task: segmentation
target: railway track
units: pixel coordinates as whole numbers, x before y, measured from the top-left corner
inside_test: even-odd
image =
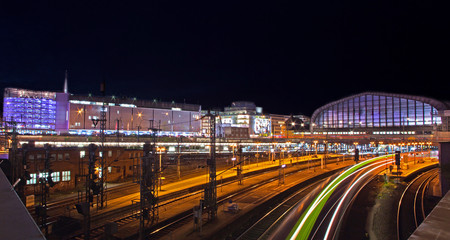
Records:
[[[127,205],[127,206],[106,212],[100,214],[94,213],[91,217],[91,238],[94,239],[97,237],[102,236],[103,227],[106,222],[105,220],[116,222],[120,226],[135,221],[137,218],[138,209],[134,209],[132,205]],[[160,203],[159,208],[176,202],[192,196],[202,194],[204,186],[202,185],[198,185],[192,187],[160,196]],[[163,226],[159,223],[155,225],[158,228],[153,229],[151,234],[157,234],[155,233],[161,234],[172,226],[179,224],[182,224],[182,216],[177,216],[178,220],[174,219],[170,220],[174,223],[167,223],[169,226]],[[52,202],[52,207],[58,208],[63,208],[68,206],[73,208],[73,207],[77,201],[76,197],[69,199],[64,199],[59,202]],[[266,173],[279,168],[275,167],[274,169],[266,169],[245,174],[244,175],[244,179]],[[235,177],[224,179],[222,183],[217,186],[219,187],[234,183],[238,180]],[[78,234],[75,234],[69,237],[69,239],[82,239],[83,234],[78,231]],[[131,187],[129,186],[123,188],[109,189],[109,191],[114,191],[118,193],[123,192],[123,189]],[[306,161],[297,171],[301,171],[309,167]],[[328,163],[333,163],[337,159],[330,159]],[[56,217],[64,214],[62,213],[51,218],[57,220]],[[235,195],[229,195],[226,199],[230,197]],[[137,186],[135,183],[131,185]],[[189,214],[193,211],[189,210]],[[155,232],[156,229],[160,229],[159,230]],[[221,202],[221,199],[217,200]],[[49,223],[51,219],[49,217]],[[268,180],[273,181],[274,179]]]
[[[176,229],[184,225],[192,222],[192,210],[190,209],[160,222],[159,222],[152,226],[147,231],[147,238],[152,239],[158,239],[169,234]],[[222,196],[218,198],[218,205],[219,205],[227,201],[231,198],[235,198],[246,193],[250,190],[264,185],[278,179],[278,176],[263,181],[258,184],[247,187],[239,191]],[[203,187],[195,191],[186,191],[182,194],[178,193],[173,193],[179,197],[175,198],[167,196],[166,195],[165,200],[159,207],[165,206],[195,195],[199,195],[203,193]],[[119,226],[124,221],[128,223],[133,221],[137,221],[137,214],[134,215],[130,214],[131,208],[122,212],[124,213],[129,212],[118,217],[112,217],[120,215],[120,212],[116,213],[112,213],[108,217],[109,221],[117,222]],[[102,223],[91,229],[91,239],[97,239],[103,237],[103,228]],[[222,185],[226,185],[236,183],[238,179],[234,179],[218,185],[218,189]],[[70,239],[82,239],[83,234],[78,234]],[[287,174],[288,175],[306,169],[301,167],[294,172]],[[244,178],[248,178],[252,176],[247,176]],[[136,213],[139,210],[135,209]]]
[[[244,232],[235,239],[240,240],[247,240],[261,239],[269,233],[273,227],[277,225],[284,216],[291,211],[291,209],[299,203],[305,196],[309,192],[323,181],[318,181],[320,182],[313,183],[296,192],[287,198],[282,201],[252,225]]]
[[[161,224],[163,226],[159,226],[151,230],[147,237],[150,239],[159,239],[165,236],[170,235],[171,232],[184,225],[192,222],[192,210],[189,210],[168,221]],[[267,179],[257,184],[247,187],[236,192],[232,193],[219,197],[217,201],[218,205],[224,204],[226,202],[230,199],[235,199],[247,194],[249,190],[258,188],[270,183],[276,180],[278,180],[278,176],[271,178]],[[234,181],[237,182],[237,180]],[[295,173],[290,173],[293,174]]]
[[[427,189],[429,184],[434,178],[438,176],[438,169],[432,169],[420,175],[411,181],[404,190],[399,202],[397,214],[397,239],[400,240],[408,239],[408,238],[420,224],[424,220],[426,216],[424,205],[424,201]]]

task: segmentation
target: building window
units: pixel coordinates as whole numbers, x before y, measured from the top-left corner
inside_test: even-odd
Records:
[[[80,158],[84,158],[86,154],[86,152],[84,151],[80,151]]]
[[[60,172],[53,172],[52,174],[51,172],[51,177],[54,183],[55,182],[59,182],[60,180]]]
[[[71,160],[70,159],[69,153],[65,153],[64,155],[64,159],[67,161]]]
[[[108,151],[108,157],[112,157],[112,151],[110,151],[112,150]]]
[[[29,155],[28,160],[33,161],[34,161],[34,155]]]
[[[71,172],[69,171],[62,171],[62,181],[70,181],[71,179]]]
[[[36,184],[37,182],[37,174],[35,173],[31,174],[30,175],[31,178],[28,180],[27,180],[26,184],[28,185],[32,184]]]
[[[63,159],[63,154],[61,153],[59,154],[58,155],[58,161],[62,161]]]
[[[37,154],[36,159],[36,160],[40,161],[38,160],[42,160],[42,154]]]
[[[56,159],[56,154],[51,154],[50,159],[51,161],[55,161]]]
[[[38,174],[37,177],[39,179],[43,178],[41,179],[47,179],[48,175],[48,173],[46,172],[42,172]]]

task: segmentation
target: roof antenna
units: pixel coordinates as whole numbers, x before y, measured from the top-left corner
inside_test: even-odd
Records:
[[[64,87],[63,89],[64,93],[68,93],[68,72],[66,68],[65,74]]]

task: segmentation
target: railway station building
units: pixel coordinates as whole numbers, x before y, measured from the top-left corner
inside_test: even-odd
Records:
[[[449,132],[450,102],[441,101],[426,97],[408,95],[377,92],[366,92],[354,95],[326,104],[318,109],[312,114],[310,129],[312,133],[322,133],[349,134],[356,135],[361,134],[384,135],[430,135],[437,131]]]

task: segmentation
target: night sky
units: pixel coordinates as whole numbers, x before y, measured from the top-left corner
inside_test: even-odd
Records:
[[[204,109],[229,106],[232,101],[244,100],[253,101],[267,113],[311,115],[315,109],[331,101],[365,91],[379,91],[427,96],[449,101],[450,18],[448,1],[404,1],[382,0],[328,1],[147,1],[140,3],[129,1],[54,1],[47,3],[43,1],[19,1],[0,1],[0,87],[18,87],[39,90],[62,90],[65,69],[69,71],[69,89],[70,93],[99,95],[99,84],[105,77],[108,95],[123,96],[200,104]]]

